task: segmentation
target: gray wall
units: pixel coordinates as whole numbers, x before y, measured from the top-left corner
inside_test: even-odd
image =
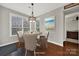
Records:
[[[63,46],[64,36],[63,26],[64,27],[63,21],[64,23],[63,19],[64,21],[63,8],[62,6],[61,8],[59,8],[47,13],[40,16],[38,18],[40,22],[40,30],[41,32],[45,31],[44,20],[45,18],[49,17],[56,16],[56,26],[55,30],[52,30],[49,34],[48,42],[49,41],[53,43],[57,44],[61,46]],[[16,37],[10,37],[10,36],[9,32],[10,34],[9,25],[10,25],[9,22],[9,13],[12,12],[10,13],[15,13],[26,16],[27,15],[22,14],[12,10],[2,7],[0,7],[0,46],[4,45],[18,41]]]
[[[40,31],[43,32],[45,31],[45,28],[44,19],[48,17],[51,17],[55,16],[56,18],[56,26],[55,30],[51,30],[53,31],[49,32],[49,36],[48,41],[52,43],[59,44],[57,45],[63,46],[63,41],[65,40],[64,37],[64,15],[63,11],[64,11],[63,7],[61,7],[59,8],[47,13],[40,16],[39,15],[40,27]]]
[[[18,41],[16,36],[12,37],[10,37],[10,25],[9,22],[10,24],[9,17],[9,13],[13,13],[21,15],[27,17],[27,15],[25,15],[16,11],[8,9],[4,7],[0,6],[0,46],[2,46],[13,43]]]

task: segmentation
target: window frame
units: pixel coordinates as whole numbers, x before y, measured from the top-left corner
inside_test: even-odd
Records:
[[[10,36],[16,36],[17,34],[16,35],[12,35],[12,27],[13,29],[12,24],[12,16],[15,16],[23,18],[22,19],[22,28],[21,29],[23,30],[21,30],[23,34],[25,28],[28,28],[30,30],[27,30],[31,32],[32,31],[31,26],[31,24],[28,19],[29,18],[18,14],[13,13],[9,13],[9,26]],[[24,24],[24,19],[27,19],[25,20],[29,22],[29,25],[30,26],[25,27],[23,26]],[[34,25],[36,26],[34,26],[35,30],[33,31],[37,31],[36,21]],[[17,28],[16,26],[15,28]]]
[[[10,17],[9,22],[9,26],[10,24],[9,28],[10,32],[10,36],[16,36],[17,34],[16,35],[12,35],[12,27],[13,29],[12,24],[12,16],[15,16],[23,18],[22,19],[22,29],[21,27],[22,30],[20,31],[24,32],[24,28],[23,25],[24,23],[23,22],[25,18],[27,21],[28,18],[18,14],[13,13],[9,13],[9,19]],[[17,28],[16,26],[15,28]],[[27,28],[29,28],[28,26]]]
[[[31,26],[34,22],[35,27],[34,25],[34,32],[35,31],[37,31],[36,28],[36,22],[37,21],[33,22],[34,21],[30,22],[30,31],[31,33],[33,31],[32,28],[33,26]]]

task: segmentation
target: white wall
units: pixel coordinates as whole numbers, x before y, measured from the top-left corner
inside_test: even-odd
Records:
[[[10,37],[10,25],[9,22],[10,24],[9,17],[9,13],[13,13],[21,15],[26,16],[26,15],[20,13],[9,9],[5,8],[1,6],[0,7],[0,47],[5,45],[13,43],[18,41],[16,36],[12,37]]]
[[[54,31],[53,29],[50,33],[49,31],[49,36],[48,41],[52,42],[53,43],[57,44],[61,46],[63,46],[64,36],[64,30],[63,32],[64,28],[64,18],[63,11],[64,11],[63,7],[61,7],[59,8],[47,13],[40,16],[39,15],[40,27],[40,31],[43,32],[45,31],[45,28],[44,19],[48,17],[52,17],[55,16],[56,18],[56,27]]]
[[[66,31],[78,31],[78,21],[76,19],[76,15],[73,16],[69,17],[67,17],[65,18],[66,22]],[[72,14],[71,13],[71,15],[72,15]],[[68,16],[68,15],[67,14],[67,16]]]
[[[0,10],[0,25],[1,23],[1,8]],[[1,42],[1,33],[0,35],[0,44]],[[1,32],[1,28],[0,29],[0,34]],[[0,26],[1,27],[1,24]]]
[[[67,34],[66,36],[68,30],[69,31],[79,31],[79,27],[78,24],[79,26],[79,21],[71,21],[76,19],[74,18],[77,16],[79,16],[79,6],[75,6],[75,7],[68,9],[64,11],[65,19],[65,39],[67,39]],[[66,24],[67,23],[69,24]],[[78,36],[79,38],[79,35]]]

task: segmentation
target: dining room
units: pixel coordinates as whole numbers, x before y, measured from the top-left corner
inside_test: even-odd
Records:
[[[0,56],[63,56],[64,54],[63,47],[64,47],[63,43],[66,39],[65,40],[64,25],[64,6],[68,4],[69,3],[10,3],[12,4],[6,3],[0,3]],[[79,5],[77,5],[78,6],[79,8]],[[70,4],[72,4],[71,2]],[[74,4],[76,4],[75,2]]]

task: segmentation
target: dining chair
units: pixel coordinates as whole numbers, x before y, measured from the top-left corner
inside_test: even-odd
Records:
[[[44,32],[43,35],[40,35],[40,38],[37,40],[39,45],[37,48],[36,54],[39,55],[45,55],[46,53],[47,47],[48,49],[47,41],[49,36],[49,32]],[[45,34],[45,35],[44,36],[44,34]]]
[[[36,38],[37,40],[37,34],[24,34],[23,36],[25,43],[25,50],[26,48],[25,56],[27,53],[27,51],[33,51],[34,53],[34,55],[36,55],[35,52],[37,42]]]
[[[49,36],[49,32],[47,31],[46,31],[42,32],[42,34],[40,36],[40,41],[43,42],[44,42],[43,44],[42,42],[43,46],[45,42],[45,46],[46,47],[48,47],[47,43]]]
[[[19,48],[20,47],[24,44],[23,33],[22,31],[17,31],[17,35],[19,42],[18,43]]]
[[[43,31],[45,32],[42,32],[41,36],[45,36],[47,39],[49,35],[49,32],[47,31]]]

